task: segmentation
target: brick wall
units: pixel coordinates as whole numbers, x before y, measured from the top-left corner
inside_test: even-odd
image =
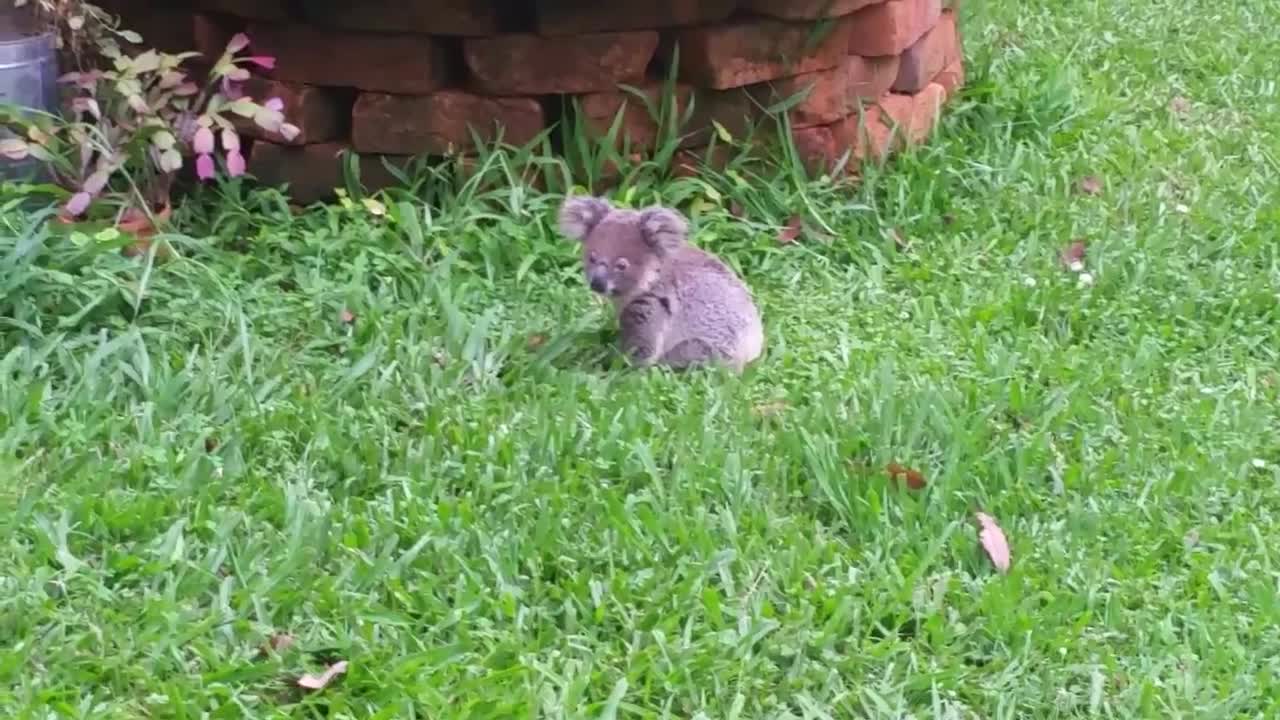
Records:
[[[679,49],[676,107],[694,106],[680,162],[691,166],[716,123],[738,133],[763,115],[763,107],[808,89],[808,96],[789,111],[795,143],[813,170],[826,169],[847,152],[856,163],[926,139],[944,103],[963,82],[963,66],[954,9],[940,0],[638,0],[630,3],[589,0],[105,0],[154,45],[216,54],[232,32],[247,30],[255,53],[277,56],[277,68],[252,90],[284,99],[287,117],[303,131],[292,143],[258,134],[250,155],[250,171],[268,183],[289,182],[299,203],[322,198],[341,183],[337,151],[350,147],[365,157],[365,183],[391,182],[377,158],[466,153],[472,146],[471,128],[483,139],[525,144],[559,118],[565,96],[577,97],[585,125],[602,136],[626,102],[623,129],[632,153],[642,153],[657,143],[657,129],[642,104],[618,83],[638,86],[657,101],[675,47]]]

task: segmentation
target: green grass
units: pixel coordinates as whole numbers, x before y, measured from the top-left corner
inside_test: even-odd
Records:
[[[182,261],[146,266],[99,251],[93,239],[50,236],[36,218],[5,214],[0,407],[0,717],[658,718],[1272,718],[1280,714],[1280,103],[1280,3],[965,1],[970,86],[932,143],[851,191],[758,165],[693,180],[630,183],[614,196],[635,205],[660,199],[694,214],[698,241],[743,270],[767,319],[768,355],[744,375],[626,371],[608,347],[610,316],[582,285],[573,249],[551,226],[559,197],[498,186],[433,209],[393,193],[384,219],[355,202],[292,215],[276,194],[228,188],[183,212]],[[1000,520],[1012,544],[1013,571],[1002,577],[981,556],[971,516],[980,507]],[[289,680],[340,658],[350,662],[346,676],[318,694],[290,692]],[[882,468],[894,461],[922,469],[930,485],[919,493],[891,488]],[[1077,237],[1089,242],[1088,287],[1059,265],[1058,253]],[[799,211],[815,229],[794,246],[778,247],[776,228]],[[292,649],[261,659],[258,649],[277,632],[297,637]],[[1086,174],[1104,181],[1097,197],[1075,191]]]

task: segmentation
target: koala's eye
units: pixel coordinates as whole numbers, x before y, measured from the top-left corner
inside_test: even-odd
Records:
[[[629,266],[629,261],[624,258],[619,258],[615,263],[615,269],[619,271],[625,271]]]

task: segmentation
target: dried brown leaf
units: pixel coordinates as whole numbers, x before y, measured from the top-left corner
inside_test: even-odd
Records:
[[[1090,175],[1081,179],[1078,184],[1079,190],[1084,194],[1095,196],[1100,194],[1103,189],[1102,181],[1096,176]]]
[[[979,527],[979,542],[996,569],[1002,573],[1008,572],[1011,564],[1010,549],[1005,534],[993,517],[984,512],[979,511],[974,514]]]
[[[904,484],[909,488],[913,490],[920,490],[926,487],[926,482],[923,475],[920,471],[907,467],[897,463],[891,463],[885,468],[892,480],[900,482]]]
[[[799,214],[791,217],[779,232],[777,239],[780,244],[792,244],[799,238],[803,224],[803,221]]]
[[[547,341],[547,336],[543,334],[532,334],[527,340],[527,348],[532,351],[541,348]]]
[[[1065,268],[1073,272],[1080,272],[1084,270],[1084,262],[1087,252],[1087,244],[1082,240],[1075,240],[1066,248],[1062,252],[1060,258],[1061,262]]]
[[[327,686],[337,677],[345,673],[348,666],[348,662],[344,660],[335,663],[331,665],[322,673],[318,675],[306,674],[299,678],[296,683],[300,688],[311,690],[319,690],[323,689]]]
[[[912,242],[902,234],[900,230],[892,228],[889,233],[895,244],[898,251],[904,253],[909,253],[912,248]]]
[[[269,638],[260,648],[260,654],[264,656],[272,654],[279,654],[284,652],[291,648],[296,642],[296,638],[288,633],[276,633]]]
[[[1169,105],[1170,111],[1179,115],[1183,115],[1191,111],[1191,101],[1185,97],[1179,95],[1172,98]]]
[[[739,218],[743,217],[745,212],[743,206],[739,202],[735,201],[730,204],[729,211],[732,217]]]

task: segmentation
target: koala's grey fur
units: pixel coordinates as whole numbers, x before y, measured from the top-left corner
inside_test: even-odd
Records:
[[[567,198],[560,211],[559,222],[563,234],[582,243],[584,270],[592,290],[612,299],[619,316],[623,351],[639,365],[659,364],[675,368],[720,362],[739,372],[763,353],[764,337],[760,314],[746,285],[722,260],[687,243],[687,221],[676,211],[660,207],[637,210],[617,209],[600,197],[581,196]]]

